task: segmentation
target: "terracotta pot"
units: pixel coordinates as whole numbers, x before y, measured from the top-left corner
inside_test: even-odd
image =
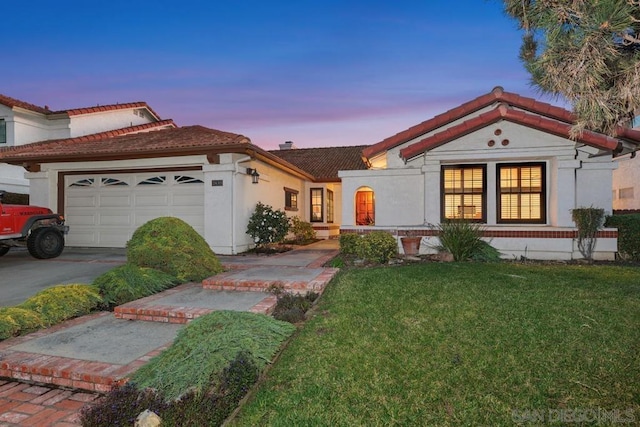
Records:
[[[404,254],[414,256],[419,254],[419,250],[422,237],[401,237],[401,240],[403,248]]]

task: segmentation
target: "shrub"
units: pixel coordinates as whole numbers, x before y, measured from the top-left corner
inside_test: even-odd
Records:
[[[24,309],[31,310],[39,314],[44,325],[48,326],[59,323],[64,320],[89,313],[102,303],[102,299],[97,288],[89,285],[79,284],[71,284],[69,285],[59,285],[44,290],[31,297],[18,307]]]
[[[316,233],[311,223],[302,221],[299,217],[295,216],[290,219],[290,226],[289,230],[294,236],[294,242],[299,244],[307,243],[316,240]]]
[[[278,298],[272,314],[275,319],[285,321],[291,323],[297,323],[305,319],[305,314],[312,305],[314,301],[318,298],[319,294],[310,291],[305,294],[294,294],[290,292],[281,292],[277,294]]]
[[[30,332],[46,326],[41,316],[34,311],[18,307],[4,307],[0,309],[0,340],[6,339],[26,332]]]
[[[341,234],[339,240],[341,253],[347,255],[356,255],[361,251],[360,247],[363,243],[363,239],[361,235],[353,233],[348,233],[344,234]]]
[[[369,262],[380,264],[388,262],[392,258],[396,256],[398,252],[398,244],[396,238],[388,232],[382,231],[374,231],[367,234],[362,238],[362,244],[358,246],[357,256],[364,259]]]
[[[480,260],[492,261],[499,259],[499,252],[488,243],[482,240],[481,237],[483,228],[480,224],[458,220],[445,220],[437,226],[439,233],[440,244],[435,248],[441,251],[446,251],[451,253],[455,261]]]
[[[296,328],[292,324],[278,321],[265,315],[246,312],[224,311],[214,312],[198,318],[181,329],[172,346],[143,366],[133,375],[132,380],[142,387],[156,388],[163,396],[169,399],[177,398],[191,389],[201,390],[205,388],[212,374],[222,371],[240,351],[247,351],[260,370],[269,362],[284,340],[290,336]]]
[[[258,202],[251,216],[248,224],[246,233],[252,237],[257,246],[264,246],[273,243],[280,243],[284,240],[289,230],[289,220],[284,211],[280,210],[275,210],[270,206]]]
[[[161,397],[153,390],[138,390],[132,382],[127,384],[116,386],[105,396],[94,403],[84,406],[80,412],[80,420],[83,427],[124,426],[133,426],[136,418],[140,413],[147,409],[159,414],[165,409],[166,405]]]
[[[148,296],[172,287],[179,283],[176,278],[164,272],[150,268],[136,266],[132,264],[127,264],[115,268],[103,274],[94,280],[93,285],[98,288],[106,306],[114,306],[119,305],[144,297]]]
[[[578,230],[577,237],[577,244],[579,250],[585,259],[592,261],[593,251],[594,251],[597,239],[597,233],[604,223],[604,209],[589,207],[590,208],[581,207],[581,208],[571,209],[572,219],[575,223]]]
[[[199,426],[214,426],[221,425],[237,406],[258,378],[259,370],[247,352],[239,352],[223,370],[210,377],[206,389],[200,390],[190,390],[178,399],[166,401],[159,391],[150,388],[140,389],[132,382],[116,387],[103,398],[82,408],[80,418],[82,425],[86,427],[119,426],[132,426],[138,414],[148,409],[159,415],[162,420],[162,425]]]
[[[162,271],[175,277],[181,282],[200,281],[223,271],[221,264],[203,237],[184,221],[174,217],[160,217],[146,223],[136,230],[127,245],[127,256],[128,262],[141,267],[147,267]]]
[[[640,214],[628,214],[624,215],[619,215],[609,216],[606,221],[606,227],[614,227],[618,229],[618,253],[624,258],[636,261],[640,261]]]

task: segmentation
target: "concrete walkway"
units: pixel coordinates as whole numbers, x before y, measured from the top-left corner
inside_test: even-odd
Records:
[[[338,241],[321,241],[310,245],[281,254],[269,256],[257,255],[219,256],[227,272],[204,280],[201,284],[187,283],[161,293],[116,307],[114,313],[102,312],[70,320],[50,328],[0,342],[0,426],[63,426],[78,425],[78,409],[86,402],[111,389],[114,384],[124,382],[137,369],[170,345],[183,325],[193,319],[216,310],[249,311],[268,314],[276,303],[276,297],[264,291],[275,286],[298,292],[310,290],[321,292],[338,269],[321,267],[338,253]]]

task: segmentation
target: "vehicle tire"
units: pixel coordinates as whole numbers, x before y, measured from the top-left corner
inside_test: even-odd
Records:
[[[10,246],[0,246],[0,257],[4,255],[9,252],[10,248]]]
[[[41,227],[33,230],[27,240],[27,247],[30,254],[34,257],[40,259],[45,259],[54,258],[60,255],[64,248],[64,238],[61,232],[53,228]]]

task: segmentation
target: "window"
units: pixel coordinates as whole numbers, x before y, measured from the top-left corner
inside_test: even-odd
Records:
[[[6,123],[4,119],[0,119],[0,144],[3,144],[7,142],[6,127]]]
[[[334,194],[332,190],[327,190],[327,223],[333,223],[334,221]]]
[[[498,180],[498,223],[546,223],[545,192],[545,165],[541,163],[528,163],[526,164],[503,164],[497,166]]]
[[[298,194],[299,192],[296,190],[285,187],[284,186],[285,196],[285,210],[296,211],[298,210],[298,206],[297,202]]]
[[[166,176],[154,176],[156,177],[151,177],[143,180],[138,183],[138,185],[160,185],[165,183],[166,181]]]
[[[107,186],[125,186],[129,185],[125,182],[119,179],[106,177],[101,179],[102,186],[106,187]]]
[[[466,165],[464,166],[443,166],[441,178],[442,184],[442,190],[441,215],[443,220],[448,219],[463,219],[480,222],[486,222],[486,165]]]
[[[356,192],[356,225],[375,225],[375,201],[374,192],[370,189],[363,189]]]
[[[322,188],[311,188],[311,222],[323,222],[322,200]]]
[[[622,199],[633,199],[634,197],[634,188],[632,187],[626,187],[628,188],[623,188],[619,189],[619,198]]]

